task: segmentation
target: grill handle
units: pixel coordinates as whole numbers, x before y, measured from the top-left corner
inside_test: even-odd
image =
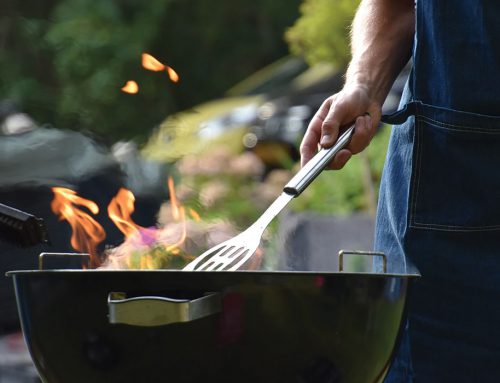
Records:
[[[189,322],[199,319],[221,312],[221,295],[218,293],[209,293],[199,298],[191,300],[187,299],[177,299],[154,296],[144,296],[140,297],[126,298],[126,294],[122,292],[110,292],[108,295],[108,318],[110,324],[125,324],[134,326],[149,327],[159,326],[176,323]]]
[[[283,190],[286,193],[295,197],[301,194],[307,187],[322,171],[340,150],[344,148],[349,143],[354,131],[354,123],[340,136],[334,146],[326,149],[322,149],[306,164],[295,175],[285,186]]]
[[[387,258],[384,252],[363,251],[340,250],[338,254],[338,268],[339,272],[344,272],[344,256],[346,255],[367,256],[375,258],[378,257],[382,262],[382,270],[378,273],[387,273]],[[372,271],[377,272],[376,269]]]

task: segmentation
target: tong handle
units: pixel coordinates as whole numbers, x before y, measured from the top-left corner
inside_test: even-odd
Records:
[[[340,136],[335,144],[330,148],[322,149],[303,167],[295,175],[285,186],[283,190],[286,193],[295,197],[301,194],[307,187],[322,171],[339,151],[345,147],[349,143],[354,131],[354,123]]]

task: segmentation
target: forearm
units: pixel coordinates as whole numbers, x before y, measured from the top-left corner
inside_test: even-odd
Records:
[[[348,147],[338,152],[328,168],[341,169],[352,155],[358,153],[367,146],[376,132],[381,116],[381,108],[393,82],[411,55],[415,25],[415,11],[414,0],[362,0],[354,19],[351,38],[352,56],[346,75],[346,82],[343,89],[325,100],[310,122],[301,144],[301,162],[304,166],[317,152],[318,143],[324,147],[329,147],[334,144],[343,125],[355,123],[355,130]]]
[[[353,22],[351,37],[352,58],[346,74],[346,86],[354,85],[366,87],[371,98],[382,105],[394,80],[411,56],[415,26],[415,11],[414,0],[362,0]]]

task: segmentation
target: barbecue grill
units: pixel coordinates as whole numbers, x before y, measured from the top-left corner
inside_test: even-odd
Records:
[[[12,271],[7,274],[13,278],[24,335],[37,369],[44,382],[52,383],[147,382],[310,382],[375,383],[383,381],[399,338],[410,283],[420,275],[403,260],[395,260],[382,254],[360,253],[378,266],[368,272],[352,272],[344,267],[347,254],[340,252],[338,271],[304,270],[191,272],[176,270],[40,270]]]

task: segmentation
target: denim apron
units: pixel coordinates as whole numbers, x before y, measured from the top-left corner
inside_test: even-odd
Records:
[[[376,226],[375,250],[386,252],[388,258],[404,255],[419,269],[423,277],[414,284],[409,298],[407,327],[394,361],[385,382],[396,383],[416,382],[421,383],[500,383],[500,0],[417,0],[416,5],[416,29],[412,73],[404,93],[400,111],[386,118],[386,122],[396,124],[393,129],[382,179]]]

